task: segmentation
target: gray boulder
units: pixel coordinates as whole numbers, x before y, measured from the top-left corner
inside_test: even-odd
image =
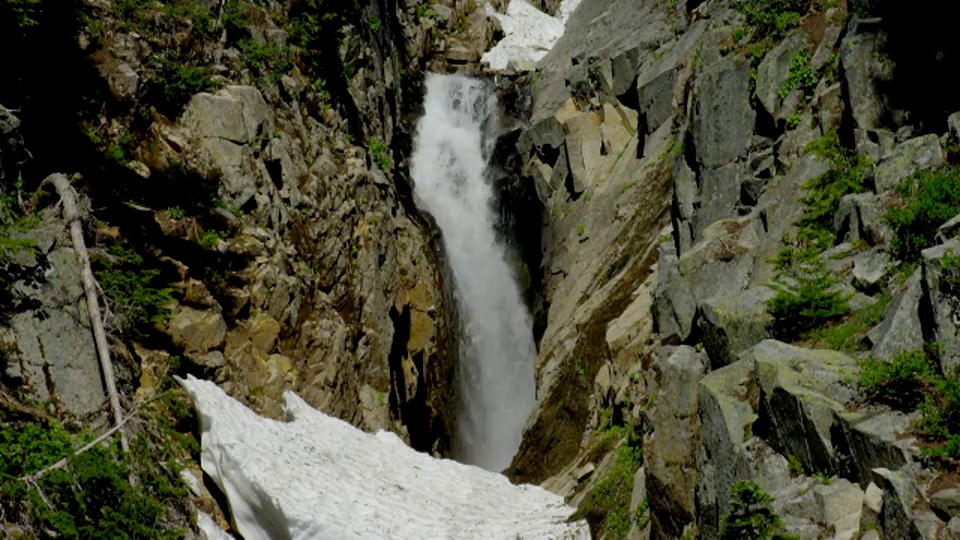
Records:
[[[843,412],[846,405],[852,402],[856,394],[850,386],[858,371],[856,360],[835,351],[806,349],[767,339],[743,353],[741,359],[755,363],[756,375],[761,397],[760,415],[772,446],[785,455],[793,455],[802,462],[806,471],[834,474],[838,471],[836,452],[831,431],[834,415]]]
[[[190,163],[204,176],[220,177],[222,198],[234,207],[242,207],[256,194],[259,186],[271,184],[269,172],[263,162],[256,158],[259,150],[251,147],[259,134],[273,132],[273,116],[259,90],[248,86],[228,86],[216,94],[202,93],[192,96],[178,123],[186,129],[199,156]]]
[[[882,322],[868,333],[867,339],[871,346],[871,353],[875,358],[890,359],[895,354],[900,352],[919,349],[924,344],[923,331],[920,316],[920,303],[923,292],[922,287],[922,270],[918,268],[896,294],[884,311]]]
[[[680,254],[686,253],[693,246],[693,228],[694,210],[698,200],[697,176],[684,159],[678,159],[673,172],[674,179],[673,202],[672,208],[675,228],[677,232]]]
[[[704,238],[678,259],[674,268],[672,260],[662,263],[655,295],[655,311],[663,343],[686,343],[691,336],[697,313],[698,300],[712,297],[722,293],[732,293],[746,289],[757,258],[756,248],[759,243],[759,224],[749,216],[733,220],[721,220],[708,227],[703,234]]]
[[[960,240],[955,240],[924,250],[922,256],[924,304],[931,307],[932,315],[931,327],[929,333],[935,341],[942,345],[941,364],[944,373],[955,373],[960,365],[960,328],[956,316],[960,306],[960,266],[947,256],[960,257]],[[950,260],[951,264],[944,265],[944,260]]]
[[[960,143],[960,112],[951,114],[948,118],[948,124],[949,134],[951,135],[954,142]]]
[[[930,495],[930,505],[933,510],[939,512],[949,518],[954,518],[960,516],[960,488],[950,487],[936,492]]]
[[[646,492],[651,512],[652,532],[654,536],[679,537],[686,525],[694,521],[695,513],[694,494],[696,475],[696,458],[700,427],[700,422],[697,412],[698,396],[698,384],[707,368],[707,357],[689,346],[663,349],[655,365],[661,385],[655,406],[650,416],[653,433],[645,445]]]
[[[740,196],[743,173],[743,165],[739,163],[732,163],[716,169],[703,169],[700,174],[700,192],[699,199],[700,207],[695,211],[693,228],[695,241],[700,238],[703,230],[718,220],[732,218],[737,216],[737,207],[740,200]]]
[[[701,380],[698,391],[698,407],[701,424],[700,441],[697,457],[697,482],[696,486],[697,524],[700,534],[705,538],[716,538],[720,518],[729,511],[729,491],[734,482],[748,476],[750,459],[744,447],[758,416],[756,412],[759,395],[755,380],[754,362],[744,360],[711,372]]]
[[[894,471],[884,468],[878,468],[873,471],[874,482],[883,490],[882,509],[878,519],[884,538],[915,539],[931,540],[937,537],[937,533],[942,524],[936,516],[923,502],[922,485],[928,482],[925,476],[929,476],[930,472],[922,470],[921,464],[913,463]]]
[[[938,227],[936,238],[939,243],[943,243],[951,239],[955,238],[960,230],[960,214],[957,215]]]
[[[639,48],[635,47],[621,53],[613,58],[610,63],[611,71],[611,90],[615,96],[621,96],[627,93],[637,79],[639,66],[640,52]]]
[[[841,411],[835,417],[838,434],[841,438],[839,446],[843,447],[846,454],[841,473],[845,476],[856,480],[865,488],[873,479],[872,470],[879,467],[895,470],[914,460],[918,454],[915,438],[909,435],[912,425],[919,417],[918,413],[907,414],[885,408],[847,412]]]
[[[788,79],[792,62],[794,58],[801,49],[806,46],[806,40],[801,32],[788,37],[770,51],[763,59],[757,69],[756,88],[756,96],[770,117],[780,122],[784,121],[795,109],[796,104],[792,107],[788,106],[780,97],[780,93]]]
[[[837,213],[834,217],[834,230],[841,241],[853,243],[862,240],[871,245],[882,245],[894,237],[892,231],[884,220],[884,207],[881,196],[871,193],[845,195],[841,200]]]
[[[713,369],[718,369],[735,362],[743,351],[770,337],[774,320],[767,310],[766,302],[777,294],[769,287],[754,287],[735,295],[723,295],[706,299],[700,305],[700,326],[703,333],[704,347],[708,353]]]
[[[686,288],[677,285],[682,281],[679,275],[679,261],[672,240],[661,244],[658,263],[657,282],[653,307],[653,311],[661,341],[665,345],[678,345],[687,339],[691,332],[696,307],[695,301]]]
[[[850,33],[841,42],[840,56],[844,80],[847,90],[846,95],[850,96],[850,103],[856,128],[863,130],[870,130],[880,127],[884,111],[883,101],[876,86],[876,82],[890,80],[893,75],[893,63],[882,53],[887,37],[877,34],[866,34]]]
[[[62,222],[53,222],[26,235],[46,257],[47,264],[26,270],[33,278],[14,283],[13,290],[29,308],[12,316],[8,327],[0,329],[0,333],[9,350],[5,368],[6,376],[18,381],[21,391],[38,401],[52,401],[57,408],[66,413],[84,415],[97,412],[106,400],[82,283],[80,266],[75,253],[62,236]],[[21,262],[38,264],[38,258],[22,257]]]
[[[689,64],[691,63],[697,45],[707,25],[705,21],[698,21],[661,57],[642,67],[637,78],[637,94],[640,112],[645,119],[646,132],[651,133],[676,114],[675,93],[685,85],[690,76]]]
[[[875,247],[867,251],[858,254],[853,257],[853,266],[852,273],[853,283],[859,290],[870,293],[878,291],[882,287],[884,279],[888,276],[888,268],[891,263],[885,249],[879,247]]]
[[[749,79],[750,71],[749,61],[744,56],[730,55],[707,67],[699,78],[696,89],[697,97],[694,109],[691,129],[698,162],[706,168],[718,168],[746,154],[754,130],[755,114],[750,103]]]
[[[945,161],[943,150],[938,137],[934,133],[924,136],[912,139],[896,146],[891,155],[875,167],[875,180],[877,193],[881,193],[893,188],[902,180],[922,170],[930,170],[935,169],[943,165]]]

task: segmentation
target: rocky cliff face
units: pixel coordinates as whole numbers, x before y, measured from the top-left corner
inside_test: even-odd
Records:
[[[499,209],[527,267],[527,289],[538,341],[537,404],[508,475],[564,495],[599,537],[709,538],[734,535],[738,520],[761,510],[770,527],[806,538],[955,538],[960,530],[952,449],[942,443],[960,433],[950,384],[960,357],[956,275],[957,154],[960,104],[944,78],[957,63],[947,24],[952,7],[935,18],[892,2],[589,0],[572,14],[565,35],[531,74],[496,73],[509,118],[496,150]],[[318,19],[318,2],[126,2],[86,2],[55,10],[43,4],[5,2],[0,45],[25,51],[7,60],[14,84],[0,91],[0,181],[4,296],[3,385],[25,402],[50,400],[53,413],[98,422],[105,400],[68,240],[53,199],[34,190],[50,171],[72,171],[92,210],[85,223],[111,316],[113,349],[127,409],[163,388],[171,371],[212,379],[259,412],[279,417],[282,391],[294,389],[310,404],[366,430],[391,429],[415,449],[446,455],[450,448],[457,323],[441,246],[430,222],[412,203],[407,161],[424,71],[482,72],[478,58],[500,34],[479,4],[388,0],[333,7]],[[885,365],[913,384],[903,401],[885,397]],[[36,222],[12,219],[26,209],[40,212]]]
[[[31,193],[50,171],[77,172],[74,181],[92,210],[85,218],[97,276],[103,289],[124,407],[132,411],[167,387],[171,373],[189,373],[221,383],[231,394],[266,415],[280,416],[282,391],[295,390],[310,404],[368,431],[392,430],[415,449],[447,457],[453,430],[457,320],[441,246],[431,221],[413,205],[406,161],[425,71],[479,70],[477,62],[495,33],[481,6],[394,0],[331,6],[321,2],[195,2],[4,3],[4,45],[26,51],[4,63],[13,85],[1,91],[0,132],[0,194],[14,197],[3,218],[3,236],[24,241],[2,246],[4,282],[3,385],[23,401],[50,401],[57,415],[102,422],[106,402],[75,258],[57,208]],[[11,224],[22,210],[37,210],[39,224]]]
[[[898,251],[898,234],[891,230],[889,209],[911,204],[895,186],[922,170],[940,170],[953,160],[946,119],[960,103],[931,93],[928,101],[905,93],[899,77],[916,67],[915,78],[929,81],[951,59],[949,47],[934,45],[917,53],[926,69],[906,60],[902,48],[922,25],[890,4],[779,2],[584,2],[571,19],[563,39],[539,65],[532,79],[533,115],[517,144],[524,180],[535,185],[542,206],[545,325],[537,363],[538,403],[509,474],[516,480],[541,483],[574,501],[602,537],[716,538],[735,505],[730,489],[745,479],[770,492],[787,532],[804,537],[900,537],[950,537],[957,521],[928,505],[952,476],[925,468],[914,412],[889,409],[869,402],[872,391],[860,374],[874,367],[866,358],[891,358],[898,352],[919,350],[931,338],[942,344],[940,372],[952,377],[952,327],[936,275],[950,244],[925,251],[916,274]],[[796,331],[777,303],[808,274],[796,273],[781,257],[813,253],[827,268],[822,274],[852,315],[825,317],[812,330]],[[836,179],[855,179],[851,188]]]

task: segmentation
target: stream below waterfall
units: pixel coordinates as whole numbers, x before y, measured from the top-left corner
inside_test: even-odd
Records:
[[[494,193],[488,170],[489,161],[496,142],[498,122],[497,93],[489,82],[458,75],[428,74],[423,114],[418,123],[411,165],[417,204],[434,217],[440,230],[454,279],[461,323],[461,339],[457,371],[458,394],[457,429],[454,439],[455,457],[460,461],[498,472],[507,468],[519,447],[524,426],[535,402],[534,362],[536,355],[531,318],[524,303],[515,277],[505,257],[505,246],[495,231],[497,215],[493,207]]]

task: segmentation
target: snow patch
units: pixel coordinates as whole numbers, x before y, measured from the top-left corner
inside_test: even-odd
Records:
[[[197,511],[197,526],[199,530],[201,540],[234,540],[234,538],[226,532],[221,529],[209,515],[201,511]]]
[[[563,34],[567,20],[582,0],[563,0],[555,17],[547,15],[523,0],[511,0],[505,14],[498,13],[488,4],[486,8],[488,16],[495,18],[499,21],[505,37],[482,56],[481,61],[494,69],[506,69],[513,63],[515,68],[530,64],[535,64],[549,52]]]
[[[283,422],[259,417],[214,384],[191,377],[179,381],[190,395],[200,418],[202,443],[201,466],[227,496],[234,529],[247,540],[337,538],[578,539],[590,539],[586,522],[566,522],[575,509],[566,506],[563,498],[533,485],[514,486],[502,475],[414,451],[391,432],[365,433],[342,421],[318,412],[291,391],[284,394],[284,409],[289,421]]]

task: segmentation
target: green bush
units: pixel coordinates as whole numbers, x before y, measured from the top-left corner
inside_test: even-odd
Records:
[[[805,48],[801,48],[793,58],[791,64],[787,80],[778,92],[780,98],[784,99],[795,89],[801,89],[805,95],[811,94],[819,79],[811,66],[812,54]]]
[[[782,339],[791,340],[799,338],[808,332],[836,320],[849,311],[848,297],[838,286],[838,281],[822,261],[817,250],[795,248],[787,245],[781,252],[776,261],[777,271],[774,281],[767,286],[777,292],[776,296],[766,302],[769,311],[776,321],[777,334]]]
[[[885,218],[895,231],[891,244],[894,254],[903,261],[918,261],[922,250],[933,245],[938,227],[960,213],[960,167],[948,167],[932,172],[921,172],[901,182],[895,189],[900,201],[888,210]]]
[[[811,346],[815,348],[824,348],[849,353],[867,350],[868,348],[863,340],[867,333],[882,321],[884,311],[891,298],[889,294],[883,292],[875,303],[850,313],[847,317],[835,324],[817,328],[810,333]]]
[[[925,396],[925,400],[920,406],[922,415],[918,428],[920,432],[943,442],[927,451],[930,455],[955,459],[960,458],[960,379],[955,375],[935,377],[934,383]]]
[[[865,156],[841,146],[836,131],[830,131],[821,138],[806,147],[806,151],[831,163],[831,169],[826,173],[805,183],[804,187],[804,195],[801,199],[804,209],[804,218],[798,223],[799,231],[798,236],[803,243],[821,251],[833,245],[834,235],[832,229],[833,219],[839,208],[840,200],[846,195],[865,192],[869,190],[866,180],[866,175],[870,168],[869,162]]]
[[[797,537],[783,533],[783,521],[769,506],[775,500],[752,481],[742,480],[734,483],[731,490],[730,512],[722,517],[718,539],[723,540],[785,540]]]
[[[184,530],[172,525],[171,506],[182,505],[189,493],[178,476],[180,468],[167,451],[144,437],[134,437],[130,454],[126,457],[112,446],[100,445],[72,458],[64,468],[51,470],[33,484],[21,480],[23,476],[31,475],[72,454],[88,436],[73,437],[59,424],[52,422],[46,424],[0,424],[0,504],[0,515],[45,538],[87,539],[178,539],[184,537]],[[136,484],[129,481],[131,475],[137,478]]]
[[[359,20],[362,10],[359,3],[353,0],[305,0],[297,3],[291,12],[287,30],[290,37],[290,43],[302,51],[298,56],[304,72],[314,79],[325,78],[331,73],[343,72],[342,65],[339,70],[335,70],[336,65],[331,65],[331,57],[334,62],[339,62],[339,57],[336,53],[344,28]]]
[[[938,358],[942,351],[938,344],[927,344],[924,349],[899,353],[889,362],[870,359],[863,364],[858,382],[868,397],[905,411],[919,408],[921,416],[915,430],[931,444],[923,452],[930,457],[954,459],[960,458],[960,380],[955,373],[944,374],[939,371]]]
[[[108,248],[109,257],[95,257],[91,260],[96,278],[109,302],[109,308],[123,333],[133,338],[142,338],[153,325],[168,320],[171,314],[168,307],[173,301],[174,289],[160,286],[156,283],[160,270],[143,268],[143,259],[135,252],[118,245]]]
[[[293,57],[289,48],[260,43],[253,38],[239,40],[238,45],[243,54],[243,58],[250,67],[261,73],[266,74],[271,82],[277,82],[285,74],[289,72],[293,65]]]
[[[178,115],[191,96],[197,93],[215,90],[221,86],[211,76],[206,67],[190,64],[177,52],[159,55],[157,69],[149,80],[151,100],[160,112],[171,117]]]
[[[743,0],[734,4],[735,8],[746,16],[747,24],[754,29],[754,42],[768,37],[777,38],[781,36],[787,31],[797,26],[802,16],[808,12],[812,4],[811,0]]]
[[[914,410],[924,398],[923,392],[935,376],[934,364],[927,352],[922,349],[898,353],[889,361],[870,358],[862,364],[858,384],[870,399],[882,402],[903,410]]]
[[[371,158],[378,168],[385,172],[389,172],[392,168],[393,163],[389,155],[389,149],[379,138],[371,138],[367,144]]]

